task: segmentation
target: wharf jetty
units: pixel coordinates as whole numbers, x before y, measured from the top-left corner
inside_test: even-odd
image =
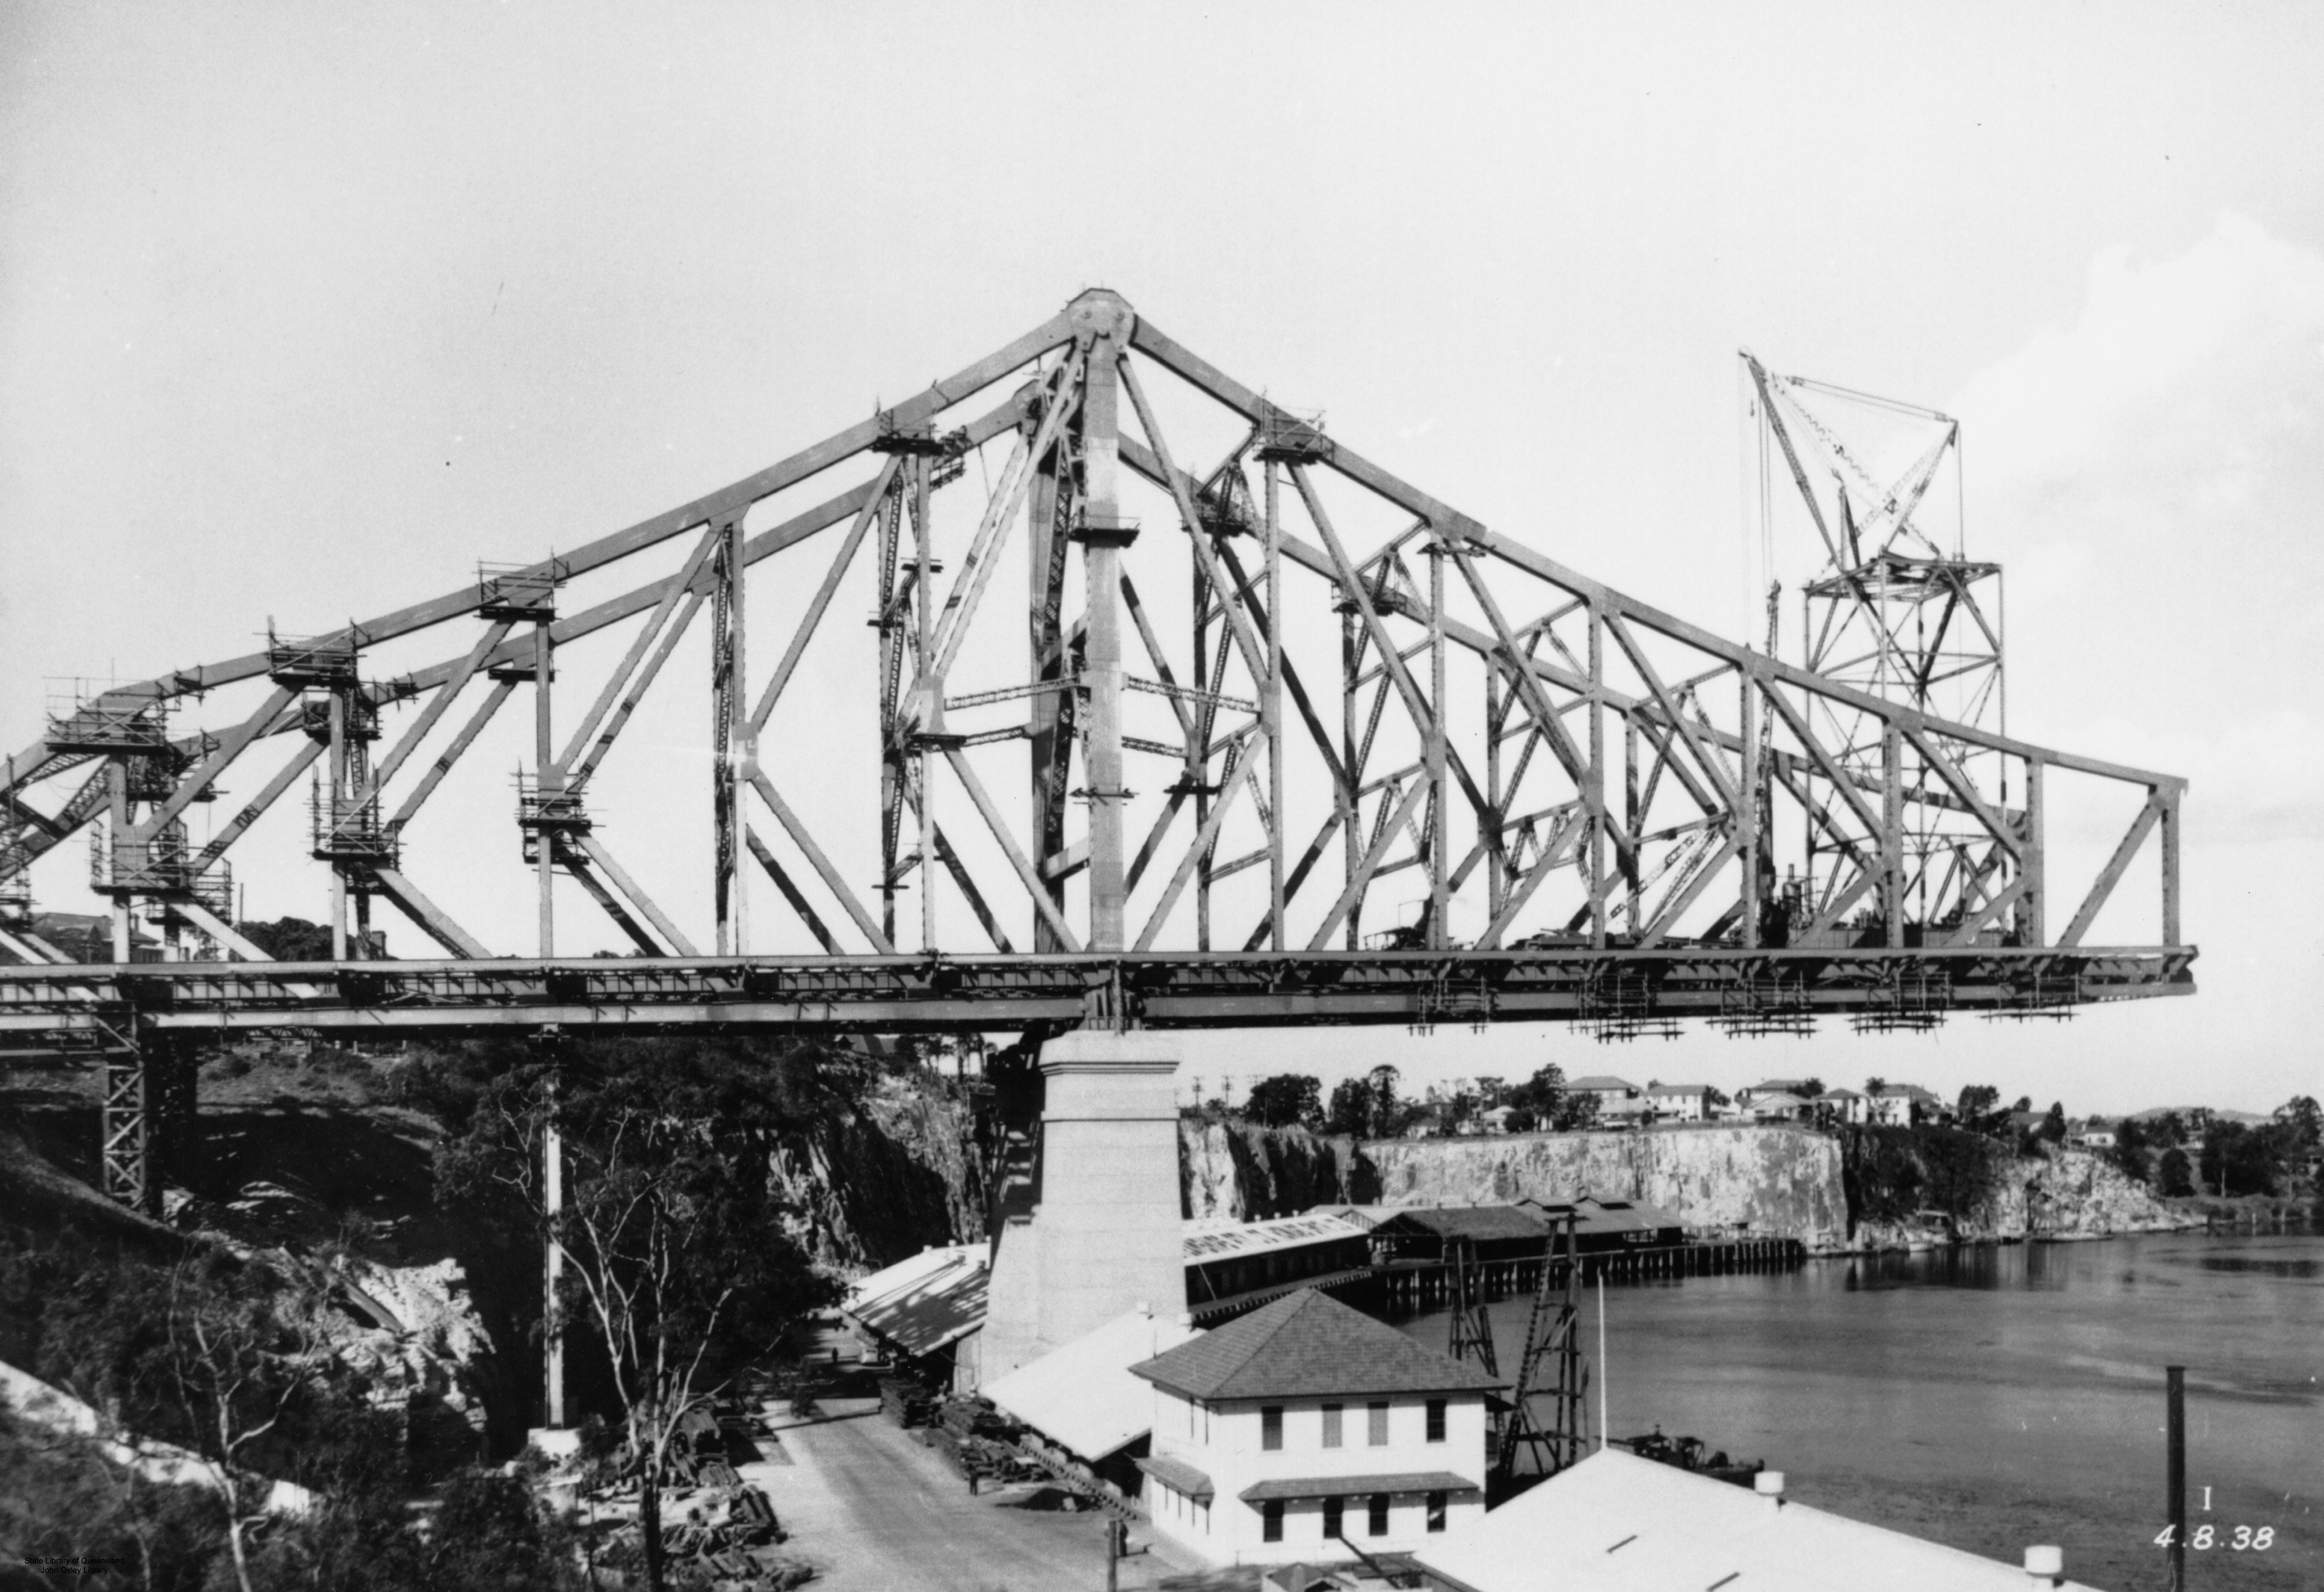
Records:
[[[1480,1284],[1488,1297],[1533,1292],[1539,1284],[1542,1266],[1550,1266],[1552,1288],[1563,1287],[1568,1265],[1577,1267],[1583,1287],[1598,1280],[1625,1281],[1794,1269],[1807,1259],[1806,1246],[1800,1239],[1769,1237],[1636,1247],[1579,1256],[1571,1264],[1562,1259],[1513,1259],[1471,1264],[1471,1287]],[[1457,1264],[1453,1259],[1394,1259],[1371,1268],[1364,1281],[1384,1302],[1397,1309],[1424,1308],[1450,1302]]]

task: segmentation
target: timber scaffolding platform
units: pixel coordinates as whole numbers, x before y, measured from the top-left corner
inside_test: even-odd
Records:
[[[1191,1302],[1188,1310],[1198,1325],[1215,1326],[1290,1293],[1308,1289],[1328,1293],[1378,1310],[1402,1311],[1435,1307],[1451,1302],[1456,1261],[1408,1258],[1295,1280],[1222,1298]],[[1791,1270],[1804,1263],[1808,1252],[1802,1239],[1768,1237],[1693,1241],[1674,1245],[1642,1246],[1584,1254],[1577,1260],[1581,1283]],[[1469,1263],[1484,1297],[1522,1296],[1537,1289],[1544,1264],[1550,1265],[1553,1287],[1562,1286],[1568,1262],[1536,1258]]]

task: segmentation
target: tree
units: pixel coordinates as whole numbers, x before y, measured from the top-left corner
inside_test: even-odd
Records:
[[[1957,1100],[1956,1120],[1964,1130],[1989,1134],[1994,1132],[1997,1123],[2006,1122],[2006,1115],[1998,1109],[1999,1097],[1997,1088],[1988,1084],[1963,1086]]]
[[[1595,1125],[1600,1103],[1599,1096],[1591,1091],[1569,1091],[1563,1094],[1552,1124],[1557,1131],[1575,1131],[1588,1128]]]
[[[1877,1096],[1886,1087],[1886,1079],[1875,1074],[1866,1080],[1864,1092],[1868,1096]]]
[[[2146,1136],[2142,1125],[2135,1118],[2124,1118],[2115,1128],[2115,1142],[2109,1158],[2128,1177],[2142,1183],[2149,1177],[2146,1151]]]
[[[1803,1098],[1812,1100],[1826,1092],[1824,1084],[1820,1078],[1811,1077],[1801,1082],[1801,1090]]]
[[[2285,1130],[2288,1149],[2298,1154],[2313,1155],[2324,1139],[2324,1110],[2313,1096],[2294,1096],[2273,1113],[2273,1121]]]
[[[648,1041],[572,1046],[554,1079],[546,1057],[512,1066],[467,1135],[444,1156],[439,1173],[455,1198],[475,1198],[493,1187],[515,1192],[535,1214],[565,1262],[565,1292],[555,1308],[604,1352],[640,1483],[640,1517],[647,1585],[657,1592],[665,1585],[659,1484],[682,1419],[752,1359],[773,1350],[795,1320],[833,1294],[786,1233],[797,1213],[775,1192],[769,1162],[779,1136],[814,1107],[817,1057],[789,1051],[773,1057],[733,1042]],[[567,1164],[565,1211],[553,1221],[543,1207],[537,1168],[543,1133],[553,1119],[564,1135]]]
[[[1325,1128],[1329,1133],[1361,1138],[1371,1136],[1373,1105],[1370,1086],[1367,1079],[1358,1076],[1342,1081],[1333,1090]]]
[[[2194,1192],[2189,1158],[2183,1149],[2174,1146],[2164,1152],[2160,1162],[2158,1171],[2161,1194],[2166,1197],[2181,1197],[2191,1195]]]
[[[2067,1127],[2061,1103],[2054,1100],[2036,1131],[2036,1136],[2049,1144],[2061,1144],[2067,1134]]]
[[[1411,1113],[1398,1095],[1399,1072],[1394,1065],[1381,1064],[1371,1069],[1367,1077],[1370,1093],[1372,1114],[1372,1136],[1378,1138],[1394,1137],[1401,1134]]]
[[[329,962],[332,957],[332,934],[327,927],[294,916],[285,916],[272,922],[245,921],[238,925],[239,932],[259,948],[278,960],[289,962]]]
[[[2243,1124],[2215,1119],[2204,1132],[2200,1155],[2200,1177],[2221,1196],[2273,1193],[2278,1168],[2269,1136]]]
[[[1270,1076],[1251,1086],[1244,1110],[1250,1118],[1268,1127],[1280,1127],[1296,1125],[1314,1127],[1323,1125],[1323,1117],[1319,1080],[1314,1075],[1286,1073]]]

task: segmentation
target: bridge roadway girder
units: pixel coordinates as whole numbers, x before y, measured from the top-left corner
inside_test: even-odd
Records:
[[[2192,993],[2191,949],[1999,947],[1746,951],[1724,946],[1663,950],[811,957],[79,965],[0,970],[0,1032],[71,1035],[122,1026],[190,1037],[280,1029],[456,1035],[553,1026],[571,1032],[985,1032],[1103,1022],[1160,1028],[1457,1023],[1654,1020],[2053,1012],[2071,1004]]]

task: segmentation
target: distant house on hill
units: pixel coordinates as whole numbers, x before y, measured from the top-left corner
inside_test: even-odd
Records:
[[[1867,1100],[1865,1096],[1854,1090],[1841,1088],[1828,1090],[1815,1099],[1813,1104],[1838,1122],[1849,1125],[1861,1124],[1867,1119]]]
[[[1568,1081],[1563,1086],[1566,1092],[1574,1095],[1591,1095],[1598,1100],[1601,1116],[1609,1107],[1619,1102],[1637,1098],[1640,1092],[1638,1087],[1626,1080],[1609,1075],[1591,1075]]]
[[[1651,1081],[1645,1091],[1645,1098],[1656,1118],[1685,1121],[1702,1121],[1709,1117],[1709,1087],[1702,1085],[1665,1084]]]
[[[1764,1088],[1755,1094],[1745,1108],[1751,1120],[1761,1122],[1795,1122],[1811,1114],[1809,1101],[1799,1094],[1777,1090],[1768,1090]]]
[[[1950,1113],[1938,1096],[1920,1086],[1909,1084],[1886,1084],[1868,1095],[1866,1118],[1876,1125],[1905,1126],[1950,1118]]]
[[[1738,1104],[1748,1107],[1766,1095],[1782,1093],[1805,1099],[1809,1093],[1806,1080],[1769,1080],[1739,1090],[1735,1097]]]
[[[1137,1463],[1146,1478],[1143,1500],[1155,1532],[1210,1565],[1349,1562],[1361,1554],[1407,1553],[1484,1517],[1486,1400],[1506,1383],[1317,1293],[1303,1291],[1129,1368],[1153,1386],[1150,1452]]]
[[[2094,1150],[2106,1150],[2115,1148],[2117,1141],[2116,1126],[2101,1119],[2092,1118],[2083,1123],[2074,1137],[2076,1143],[2082,1147]]]

